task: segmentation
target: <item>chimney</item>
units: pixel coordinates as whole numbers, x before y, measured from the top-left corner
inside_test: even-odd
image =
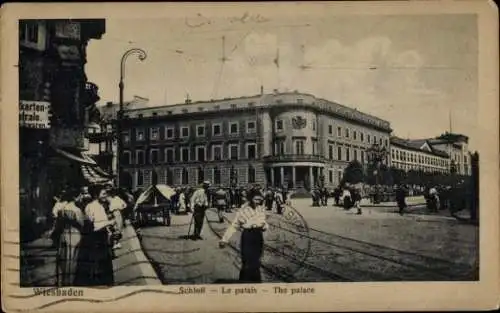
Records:
[[[260,90],[261,95],[265,94],[264,93],[264,89],[263,85],[261,85]]]
[[[186,94],[185,104],[190,104],[191,102],[191,98],[190,100],[189,94]]]

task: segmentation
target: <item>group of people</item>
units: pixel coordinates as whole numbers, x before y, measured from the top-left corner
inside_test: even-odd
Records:
[[[120,243],[124,222],[124,218],[128,218],[133,204],[133,197],[125,191],[120,192],[111,185],[97,185],[93,186],[73,187],[68,186],[64,187],[55,198],[55,204],[52,211],[53,225],[48,234],[57,250],[56,258],[57,286],[109,286],[114,284],[112,261],[116,250],[122,248]]]

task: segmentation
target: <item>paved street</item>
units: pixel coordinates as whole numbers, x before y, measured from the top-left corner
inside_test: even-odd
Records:
[[[395,207],[364,207],[364,214],[360,216],[337,207],[311,207],[310,199],[295,199],[282,217],[272,212],[269,216],[270,229],[265,236],[265,249],[262,271],[266,282],[329,281],[382,281],[473,280],[478,278],[478,227],[462,223],[443,214],[429,215],[418,205],[410,209],[410,215],[399,216]],[[238,278],[239,260],[238,254],[239,240],[238,233],[233,237],[229,247],[221,251],[216,244],[235,213],[227,214],[225,223],[219,223],[215,211],[209,209],[203,232],[204,241],[193,241],[184,239],[189,227],[190,216],[174,216],[172,226],[148,226],[140,230],[143,247],[164,284],[230,282]]]

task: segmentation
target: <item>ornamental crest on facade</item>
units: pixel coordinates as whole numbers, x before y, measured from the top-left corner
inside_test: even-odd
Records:
[[[297,117],[292,118],[292,125],[294,129],[300,129],[305,128],[307,124],[307,120],[304,118],[300,116],[295,116]]]

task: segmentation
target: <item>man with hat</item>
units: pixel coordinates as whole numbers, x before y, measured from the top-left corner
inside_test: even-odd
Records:
[[[223,188],[219,188],[215,191],[214,196],[214,202],[217,209],[220,224],[224,222],[224,216],[223,212],[226,211],[227,213],[228,200],[228,196],[226,192]]]
[[[191,198],[191,209],[193,210],[194,228],[194,234],[193,239],[198,240],[203,238],[200,236],[203,225],[205,214],[205,212],[208,208],[208,190],[210,186],[210,182],[206,181],[202,183],[202,188],[197,189],[193,194]]]
[[[263,197],[260,191],[256,188],[252,188],[247,194],[248,201],[237,211],[235,219],[227,230],[219,243],[219,248],[224,248],[234,233],[238,230],[242,230],[241,234],[240,247],[242,265],[239,276],[240,283],[257,283],[261,282],[261,275],[260,271],[264,240],[263,236],[263,232],[267,230],[268,226],[266,219],[265,209],[262,205]]]

